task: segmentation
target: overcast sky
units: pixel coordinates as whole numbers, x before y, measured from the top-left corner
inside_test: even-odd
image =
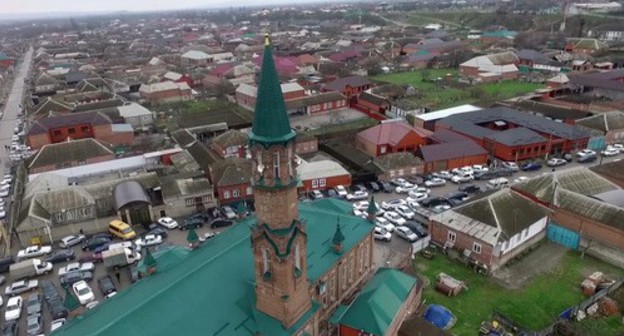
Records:
[[[145,11],[175,9],[182,9],[204,7],[221,7],[232,6],[261,5],[269,3],[290,3],[313,2],[310,0],[267,0],[240,0],[236,1],[222,0],[0,0],[0,14],[34,13],[67,12],[105,12],[126,10],[129,11]]]

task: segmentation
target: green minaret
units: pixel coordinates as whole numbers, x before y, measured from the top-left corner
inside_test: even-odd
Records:
[[[268,147],[273,144],[289,142],[295,138],[295,132],[291,129],[281,89],[280,83],[274,63],[269,36],[265,34],[265,45],[255,109],[255,113],[252,130],[249,134],[250,144],[261,143]]]

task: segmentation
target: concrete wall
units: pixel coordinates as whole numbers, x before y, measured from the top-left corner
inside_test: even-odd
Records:
[[[302,180],[303,186],[299,189],[300,191],[323,190],[332,188],[338,185],[350,186],[352,182],[350,173],[345,175],[333,176],[329,177],[313,179],[306,180]],[[322,179],[326,180],[322,183]],[[314,183],[315,179],[317,181]],[[316,184],[316,187],[313,186]]]
[[[18,226],[16,230],[19,242],[22,247],[31,245],[31,239],[38,236],[44,244],[56,243],[63,237],[73,234],[78,234],[82,228],[84,234],[91,234],[107,231],[109,222],[114,219],[119,219],[115,216],[110,216],[108,217],[98,218],[71,224],[61,225],[52,225],[49,230],[45,229],[50,225],[36,218],[29,217]],[[50,234],[52,238],[52,243],[50,240]]]

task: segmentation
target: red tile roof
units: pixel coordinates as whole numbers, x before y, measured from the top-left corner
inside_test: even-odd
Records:
[[[414,128],[402,122],[389,122],[387,123],[383,123],[358,133],[358,136],[368,141],[379,145],[384,144],[397,145],[408,133],[412,132],[416,133],[420,137],[425,138],[431,135],[431,131],[421,128]]]

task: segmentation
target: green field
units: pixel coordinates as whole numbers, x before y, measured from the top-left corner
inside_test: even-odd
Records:
[[[441,271],[467,283],[468,290],[461,293],[456,297],[447,297],[435,291],[432,284],[423,290],[423,298],[428,303],[435,303],[447,307],[457,318],[457,322],[451,330],[455,335],[475,335],[482,321],[488,320],[494,308],[523,327],[536,331],[544,328],[551,324],[562,311],[583,301],[584,297],[580,291],[580,284],[586,275],[596,271],[601,271],[610,277],[620,277],[624,275],[624,271],[589,257],[581,259],[578,253],[571,251],[565,255],[557,268],[546,274],[538,275],[524,289],[510,290],[499,285],[493,278],[474,273],[461,263],[449,260],[444,255],[438,255],[432,260],[418,258],[416,262],[416,272],[428,278],[431,283],[435,283],[435,278]],[[622,323],[616,323],[611,319],[587,321],[583,327],[589,330],[593,328],[602,331],[598,335],[615,335],[617,331],[622,331]]]
[[[432,109],[441,109],[463,104],[477,103],[481,102],[487,104],[497,100],[501,100],[532,92],[537,89],[543,86],[539,84],[523,83],[516,81],[506,81],[499,83],[490,83],[481,85],[477,85],[461,89],[437,84],[431,81],[423,81],[423,72],[427,75],[428,79],[445,78],[449,73],[454,81],[457,76],[457,69],[424,69],[418,71],[398,73],[376,76],[373,79],[379,82],[385,82],[400,85],[412,85],[420,94],[415,97],[409,97],[409,99],[425,107]]]

